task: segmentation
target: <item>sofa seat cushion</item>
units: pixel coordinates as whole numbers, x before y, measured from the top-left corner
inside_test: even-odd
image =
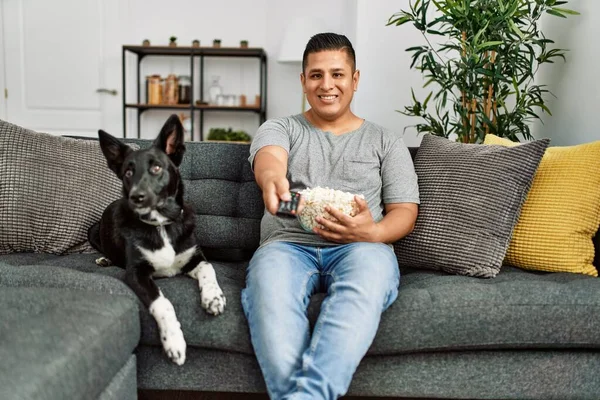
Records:
[[[497,349],[600,348],[600,279],[592,277],[567,273],[537,273],[504,266],[495,279],[483,280],[469,277],[451,276],[440,272],[404,271],[399,298],[383,316],[378,337],[371,350],[376,353],[448,350]]]
[[[600,348],[600,279],[580,274],[534,272],[504,266],[496,278],[485,280],[435,271],[411,269],[403,271],[398,299],[383,315],[376,338],[369,351],[372,356],[423,351],[490,349]],[[253,354],[247,323],[241,305],[241,291],[244,286],[246,264],[213,262],[221,286],[227,298],[227,306],[224,314],[216,317],[209,315],[201,309],[197,281],[183,276],[155,280],[163,293],[173,304],[184,333],[188,346]],[[116,274],[111,268],[94,267],[94,255],[45,256],[37,262],[55,265],[61,263],[76,268],[77,263],[81,263],[81,269],[102,274]],[[142,307],[140,312],[141,324],[141,344],[161,346],[156,325],[150,314]],[[316,320],[324,295],[316,294],[310,303],[308,315],[312,326]],[[1,256],[0,261],[7,261],[7,256]]]
[[[55,399],[98,398],[132,356],[139,339],[139,324],[137,303],[129,296],[60,288],[12,286],[13,280],[4,276],[0,283],[0,346],[0,398],[50,398]]]

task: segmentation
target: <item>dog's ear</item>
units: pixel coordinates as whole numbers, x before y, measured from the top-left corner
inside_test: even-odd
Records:
[[[164,124],[158,136],[154,142],[154,146],[165,152],[170,158],[176,166],[179,166],[183,158],[186,149],[184,142],[184,130],[181,122],[179,118],[176,114],[172,114]]]
[[[122,166],[125,159],[129,153],[134,150],[113,136],[102,130],[98,131],[100,146],[102,151],[107,161],[108,167],[115,172],[119,179],[122,179]]]

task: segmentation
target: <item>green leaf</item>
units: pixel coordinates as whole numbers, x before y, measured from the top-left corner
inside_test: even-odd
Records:
[[[555,9],[549,9],[545,11],[547,12],[546,13],[563,18],[568,18],[565,15],[559,12],[554,10]]]
[[[430,92],[429,94],[423,103],[422,107],[424,108],[422,109],[426,109],[428,103],[433,93],[434,92]]]
[[[427,29],[426,32],[430,34],[442,36],[443,36],[447,35],[443,32],[435,30]]]
[[[564,14],[575,15],[580,15],[580,13],[576,11],[562,8],[555,7],[551,9],[554,10]]]
[[[517,27],[513,21],[509,19],[508,22],[509,25],[512,30],[523,40],[524,38],[524,36],[521,30]]]
[[[489,41],[483,43],[476,47],[478,51],[485,49],[486,48],[497,46],[500,45],[504,43],[503,41]]]
[[[480,74],[485,75],[490,77],[494,77],[492,70],[485,68],[478,68],[474,71]]]
[[[490,21],[486,22],[485,26],[478,31],[473,40],[473,42],[476,46],[479,41],[480,36],[484,33],[488,26],[489,22]]]
[[[414,91],[411,87],[412,100],[413,98],[414,103],[418,103],[418,102],[415,95]]]
[[[396,26],[400,26],[412,20],[412,17],[410,16],[403,16],[405,17],[401,17],[394,20],[391,20],[386,24],[389,25],[395,24]]]
[[[449,15],[446,7],[443,7],[438,1],[434,0],[431,1],[435,4],[434,5],[438,8],[438,10],[447,15]]]
[[[552,114],[549,108],[543,103],[533,103],[532,106],[536,106],[542,108],[544,111],[545,112],[551,116],[552,116]]]

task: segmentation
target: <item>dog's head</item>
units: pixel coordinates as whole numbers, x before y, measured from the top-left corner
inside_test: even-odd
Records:
[[[183,205],[183,187],[178,168],[183,158],[185,151],[183,127],[177,115],[171,115],[162,128],[158,136],[149,148],[135,151],[123,142],[102,130],[99,130],[99,140],[101,148],[109,166],[123,182],[123,194],[127,201],[129,208],[138,215],[145,222],[158,225],[172,221],[180,215]]]

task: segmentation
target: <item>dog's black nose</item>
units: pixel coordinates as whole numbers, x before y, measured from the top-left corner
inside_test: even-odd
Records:
[[[146,198],[146,194],[143,192],[134,192],[136,193],[131,193],[129,197],[130,201],[137,205],[139,205],[143,204]]]

